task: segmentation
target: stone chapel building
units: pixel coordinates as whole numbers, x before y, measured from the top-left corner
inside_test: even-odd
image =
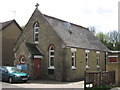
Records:
[[[109,51],[107,47],[100,42],[87,28],[62,20],[58,19],[57,18],[42,14],[38,8],[37,6],[33,13],[25,27],[23,32],[20,36],[14,47],[14,55],[15,59],[14,63],[17,67],[22,69],[23,71],[28,73],[29,74],[30,74],[31,79],[47,79],[63,81],[70,81],[82,79],[84,78],[84,71],[88,70],[89,71],[96,71],[100,70],[105,71],[106,66],[105,68],[106,52],[108,52]]]

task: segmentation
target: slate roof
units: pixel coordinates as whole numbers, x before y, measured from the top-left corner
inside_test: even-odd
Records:
[[[46,15],[43,14],[38,10],[40,9],[35,9],[35,10],[29,20],[27,24],[26,25],[30,22],[30,20],[35,13],[37,13],[39,15],[38,13],[40,13],[40,15],[42,14],[42,16],[46,19],[53,29],[62,40],[65,44],[67,47],[71,47],[85,49],[104,51],[110,51],[104,44],[93,35],[94,34],[90,32],[87,28],[71,23],[70,24],[71,28],[70,26],[72,32],[71,35],[65,24],[66,23],[68,22],[57,18]]]
[[[22,32],[22,29],[15,20],[9,20],[11,21],[1,22],[2,26],[2,28],[0,28],[0,30],[2,30],[8,26],[12,23],[15,22],[15,23]]]
[[[40,49],[34,44],[30,43],[26,43],[26,46],[32,55],[39,55],[43,56],[44,55]]]
[[[53,28],[55,31],[63,41],[66,45],[66,46],[70,47],[81,48],[86,49],[90,49],[104,51],[109,51],[109,49],[94,36],[93,33],[92,33],[86,28],[78,25],[72,24],[74,23],[69,23],[70,25],[71,30],[70,30],[72,33],[69,32],[68,27],[64,24],[68,23],[66,21],[62,20],[46,15],[44,15],[45,18]]]

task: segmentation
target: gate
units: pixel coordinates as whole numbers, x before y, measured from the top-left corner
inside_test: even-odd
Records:
[[[107,71],[109,72],[104,71],[100,71],[92,72],[86,71],[85,73],[85,77],[84,88],[93,87],[101,86],[110,85],[114,85],[115,83],[115,71]]]

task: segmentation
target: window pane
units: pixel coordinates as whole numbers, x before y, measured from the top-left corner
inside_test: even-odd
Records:
[[[37,24],[36,22],[35,27],[39,27],[38,22]]]
[[[88,53],[86,53],[86,65],[88,65]]]
[[[54,69],[48,69],[48,74],[50,75],[54,75]]]
[[[99,55],[97,55],[97,65],[99,65]]]
[[[72,66],[74,66],[74,58],[72,58]]]
[[[97,58],[97,65],[99,65],[98,60]]]
[[[38,41],[38,33],[35,33],[35,41]]]
[[[38,37],[35,37],[35,41],[38,41]]]
[[[21,62],[24,62],[24,58],[21,58]]]
[[[35,32],[38,32],[38,28],[35,28]]]
[[[88,65],[88,58],[86,58],[86,65]]]
[[[54,58],[55,60],[54,56],[55,52],[54,53],[54,48],[55,47],[51,46],[49,48],[49,64],[50,66],[54,66]]]
[[[39,23],[36,22],[34,26],[34,41],[38,41],[38,35]]]
[[[72,56],[74,56],[74,52],[72,52]]]
[[[53,46],[52,48],[51,46],[50,50],[54,50]]]
[[[54,55],[54,52],[50,52],[50,55]]]
[[[76,66],[75,63],[76,63],[75,59],[76,53],[74,52],[72,52],[72,66]]]
[[[86,63],[88,60],[88,58],[86,58]]]
[[[51,57],[50,60],[50,66],[54,66],[54,57]]]
[[[35,37],[38,37],[38,33],[35,33]]]

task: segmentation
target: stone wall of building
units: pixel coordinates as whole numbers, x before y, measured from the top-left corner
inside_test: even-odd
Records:
[[[23,42],[23,44],[22,42],[17,50],[14,54],[15,59],[14,62],[14,66],[21,65],[27,65],[28,70],[26,71],[22,71],[29,74],[30,75],[30,79],[33,79],[34,77],[34,71],[33,64],[34,66],[33,61],[31,54],[27,48],[26,47],[25,42]],[[25,64],[21,64],[19,60],[20,60],[21,55],[24,55],[26,59],[26,60]]]
[[[87,70],[86,67],[86,57],[85,50],[83,49],[76,49],[76,69],[74,70],[71,69],[72,65],[71,54],[71,48],[67,48],[66,62],[67,64],[66,65],[67,71],[66,69],[67,75],[68,76],[66,76],[68,81],[75,80],[79,80],[84,78],[85,76],[84,75],[85,71],[96,71],[100,70],[105,71],[105,53],[104,52],[100,52],[100,67],[98,70],[97,66],[97,62],[96,51],[94,50],[90,50],[89,55],[89,59],[88,64],[89,68]]]
[[[116,85],[120,86],[120,52],[118,51],[112,51],[114,52],[109,52],[108,55],[108,57],[113,56],[113,58],[116,58],[116,62],[111,62],[109,57],[106,64],[106,70],[109,71],[115,71],[115,75]]]
[[[116,85],[119,85],[120,87],[120,70],[119,72],[120,67],[120,63],[107,63],[106,66],[106,70],[109,71],[115,71],[115,77]]]
[[[39,43],[35,45],[43,52],[44,56],[42,60],[42,67],[41,78],[46,79],[61,80],[62,80],[63,68],[64,52],[64,48],[63,50],[64,44],[60,38],[53,29],[43,17],[42,14],[35,12],[31,18],[30,18],[29,22],[26,26],[24,30],[24,32],[21,38],[22,38],[21,41],[25,43],[34,43],[33,36],[34,38],[34,32],[33,34],[34,29],[33,26],[35,22],[39,22],[39,33],[38,37]],[[55,70],[54,75],[49,75],[48,73],[49,53],[49,47],[52,43],[55,47],[55,61],[54,59]],[[22,52],[27,52],[25,53],[24,54],[29,53],[24,50],[22,51],[21,48],[23,48],[25,44],[21,46],[20,46],[18,50],[17,48],[17,54],[18,52],[17,56],[20,56],[18,55],[23,54]],[[28,57],[28,55],[25,56]],[[33,68],[34,70],[34,67]]]

